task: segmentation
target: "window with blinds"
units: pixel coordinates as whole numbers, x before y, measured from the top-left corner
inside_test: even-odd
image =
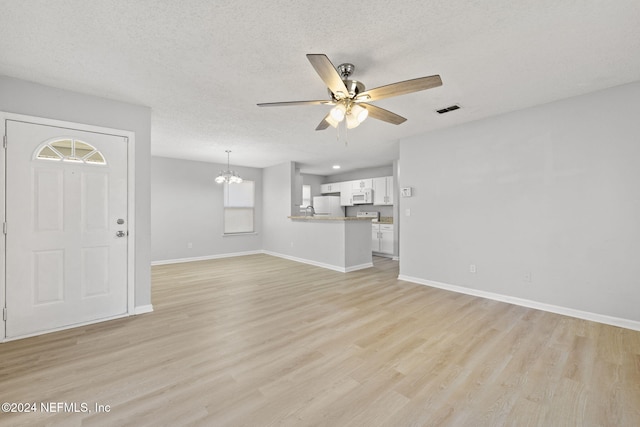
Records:
[[[255,190],[254,181],[245,180],[240,183],[224,183],[224,234],[227,235],[247,233],[254,233],[254,204]]]

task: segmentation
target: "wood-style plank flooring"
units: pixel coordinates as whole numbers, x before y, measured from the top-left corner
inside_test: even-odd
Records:
[[[152,267],[152,313],[0,344],[0,402],[59,402],[85,404],[92,412],[0,414],[0,426],[32,425],[77,426],[267,426],[640,426],[640,332],[600,324],[396,280],[397,262],[377,257],[374,268],[343,274],[262,254],[243,257]],[[110,405],[110,412],[94,413],[95,404]]]

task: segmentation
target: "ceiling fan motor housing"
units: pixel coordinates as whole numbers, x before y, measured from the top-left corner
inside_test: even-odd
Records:
[[[365,91],[365,86],[361,81],[351,80],[348,79],[343,81],[348,91],[349,98],[354,98],[358,94]],[[332,92],[328,88],[328,92],[334,101],[338,101],[333,92]]]
[[[355,69],[354,65],[350,63],[344,63],[335,68],[336,70],[341,77],[348,91],[349,98],[353,99],[358,93],[363,92],[365,88],[364,84],[358,81],[354,80],[350,80],[349,78]],[[340,101],[336,97],[334,93],[329,89],[328,91],[331,97],[335,101]]]

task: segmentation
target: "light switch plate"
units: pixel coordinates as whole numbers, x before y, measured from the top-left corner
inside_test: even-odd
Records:
[[[412,197],[412,187],[404,187],[400,189],[401,191],[401,196],[404,197]]]

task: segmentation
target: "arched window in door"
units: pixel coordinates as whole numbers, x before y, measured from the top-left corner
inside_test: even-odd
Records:
[[[49,141],[39,147],[36,151],[35,159],[71,162],[82,163],[94,165],[106,165],[106,161],[104,157],[96,148],[89,144],[80,140],[69,138],[62,138]]]

